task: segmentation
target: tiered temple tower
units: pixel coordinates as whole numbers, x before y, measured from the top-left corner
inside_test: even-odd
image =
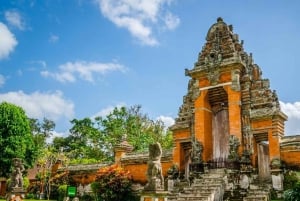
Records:
[[[190,155],[192,150],[193,142],[198,141],[203,145],[203,150],[202,157],[204,162],[218,163],[220,167],[227,162],[232,151],[229,144],[230,139],[234,139],[238,148],[237,152],[240,158],[249,157],[251,166],[255,168],[259,168],[259,173],[261,177],[270,177],[272,170],[270,170],[270,164],[274,164],[274,169],[278,168],[278,160],[280,163],[280,140],[284,134],[284,123],[288,117],[281,111],[276,92],[270,89],[269,79],[262,79],[262,72],[259,66],[253,62],[252,53],[248,54],[244,51],[243,42],[239,40],[239,36],[233,32],[233,25],[228,25],[219,17],[216,23],[212,25],[208,31],[206,38],[206,42],[203,47],[193,68],[185,72],[186,76],[190,77],[187,94],[183,98],[183,103],[179,110],[178,118],[176,118],[175,124],[171,128],[174,134],[175,147],[173,154],[173,162],[178,164],[181,171],[186,170],[191,160]]]

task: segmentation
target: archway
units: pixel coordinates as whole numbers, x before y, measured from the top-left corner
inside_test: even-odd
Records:
[[[208,90],[208,96],[209,102],[211,106],[212,112],[212,133],[213,149],[212,158],[213,162],[218,164],[221,165],[227,160],[229,152],[228,139],[229,141],[229,124],[228,101],[228,96],[226,92],[223,88],[224,87],[216,87]]]

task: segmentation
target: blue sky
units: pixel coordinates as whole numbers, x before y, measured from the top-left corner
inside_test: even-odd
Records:
[[[286,135],[300,134],[300,105],[299,68],[300,2],[296,0],[285,1],[273,0],[216,1],[200,0],[41,0],[18,0],[12,1],[0,0],[0,101],[8,101],[23,107],[29,117],[42,119],[46,117],[55,121],[57,134],[66,133],[70,126],[69,121],[74,118],[92,117],[96,115],[105,115],[116,106],[129,106],[140,104],[145,112],[153,119],[161,118],[168,125],[172,124],[187,90],[188,78],[184,76],[184,68],[192,69],[205,40],[206,34],[211,25],[216,22],[217,17],[222,17],[227,24],[233,24],[235,34],[239,34],[240,40],[244,40],[244,48],[249,53],[253,53],[254,62],[260,66],[263,72],[263,77],[270,79],[272,89],[276,90],[283,110],[289,117],[286,127]]]

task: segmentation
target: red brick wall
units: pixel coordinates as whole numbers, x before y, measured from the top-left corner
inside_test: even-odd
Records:
[[[145,184],[147,181],[147,177],[146,175],[148,166],[147,163],[143,163],[139,164],[128,164],[124,165],[124,163],[122,166],[124,169],[129,171],[133,177],[133,180],[137,182]],[[166,178],[168,169],[172,166],[173,162],[171,161],[167,162],[163,162],[161,163],[162,167],[162,169],[164,177]]]
[[[298,166],[296,167],[300,168],[300,150],[296,150],[294,151],[282,151],[281,154],[281,160],[285,162],[287,165],[288,166]]]

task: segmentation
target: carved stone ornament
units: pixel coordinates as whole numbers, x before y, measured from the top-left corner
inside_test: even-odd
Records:
[[[280,169],[281,167],[281,160],[279,158],[276,158],[272,159],[270,163],[271,169]]]
[[[240,145],[240,141],[239,141],[238,137],[237,137],[234,135],[230,135],[229,140],[229,152],[228,159],[231,161],[237,161],[239,160],[238,149]]]
[[[168,169],[167,174],[168,172],[168,178],[171,179],[177,179],[179,176],[179,169],[178,165],[174,164]]]
[[[218,84],[219,80],[220,73],[218,68],[212,68],[214,69],[209,69],[207,73],[207,77],[211,84],[212,86],[213,84],[213,86]]]
[[[156,142],[157,143],[151,144],[149,146],[149,157],[147,173],[147,178],[148,182],[144,188],[144,190],[149,191],[163,190],[164,188],[164,180],[162,172],[161,162],[162,150],[160,143]]]
[[[193,140],[192,144],[192,148],[191,157],[192,163],[199,163],[203,162],[202,159],[203,146],[202,143],[197,140]]]
[[[237,70],[235,70],[231,72],[232,82],[231,88],[236,91],[240,91],[241,87],[240,86],[240,78],[239,71]]]
[[[10,189],[15,188],[23,188],[23,182],[22,171],[23,173],[25,169],[20,158],[15,158],[11,161],[13,161],[13,170],[11,176],[11,180]]]
[[[199,81],[197,80],[193,80],[193,83],[191,89],[192,95],[191,97],[194,102],[199,96],[201,91],[200,90],[199,85]]]

